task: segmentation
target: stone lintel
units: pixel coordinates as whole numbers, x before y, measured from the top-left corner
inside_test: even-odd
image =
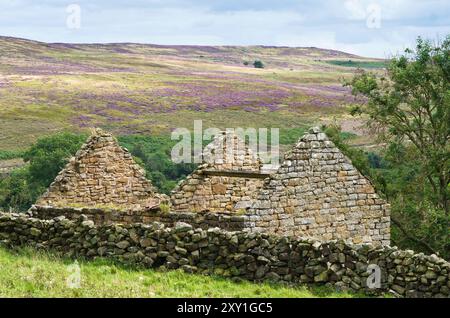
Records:
[[[271,173],[264,173],[252,171],[244,171],[224,170],[204,170],[200,171],[200,173],[205,175],[216,176],[221,176],[238,177],[242,178],[259,179],[264,179],[270,177]]]

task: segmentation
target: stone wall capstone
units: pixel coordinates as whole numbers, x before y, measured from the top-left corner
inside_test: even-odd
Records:
[[[242,230],[247,230],[251,231],[254,226],[254,221],[252,224],[252,218],[246,215],[239,215],[222,213],[200,212],[178,212],[162,211],[158,209],[124,210],[120,210],[92,208],[63,208],[47,206],[34,206],[28,211],[28,215],[41,219],[47,220],[62,216],[72,220],[78,219],[80,215],[84,215],[86,219],[92,221],[97,225],[122,224],[144,223],[149,224],[156,221],[164,224],[167,226],[172,226],[178,222],[184,222],[196,227],[207,229],[211,227],[218,227],[222,229],[231,231]]]
[[[163,266],[168,269],[181,269],[190,273],[214,274],[229,277],[235,280],[268,281],[286,282],[292,284],[327,284],[341,290],[350,290],[375,294],[390,292],[406,297],[450,297],[450,264],[435,255],[416,254],[409,250],[398,250],[397,247],[347,244],[343,241],[322,242],[306,239],[241,231],[233,232],[221,230],[217,228],[201,229],[182,222],[175,223],[173,227],[165,227],[162,223],[156,222],[149,224],[125,224],[96,225],[82,214],[75,220],[69,220],[62,216],[49,220],[37,219],[21,214],[0,213],[0,244],[11,247],[26,245],[58,251],[69,257],[83,257],[88,258],[105,257],[128,264],[137,264],[150,268]],[[373,268],[378,268],[380,285],[373,285]]]

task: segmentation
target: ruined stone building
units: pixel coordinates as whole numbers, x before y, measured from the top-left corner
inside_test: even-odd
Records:
[[[283,163],[276,173],[266,180],[255,201],[249,213],[258,216],[257,226],[262,227],[263,231],[281,234],[316,238],[322,240],[343,239],[356,243],[370,243],[388,245],[390,240],[390,222],[389,205],[377,195],[369,180],[362,175],[352,164],[350,160],[317,128],[313,128],[302,137],[290,152],[286,154]]]
[[[270,175],[262,170],[263,165],[257,154],[253,153],[244,140],[233,133],[223,132],[217,137],[205,148],[202,155],[203,163],[190,175],[177,186],[172,192],[171,198],[172,210],[176,211],[199,212],[232,212],[250,207],[257,193],[263,184],[263,179]]]
[[[130,153],[125,149],[119,146],[116,139],[111,135],[97,128],[94,133],[58,175],[47,191],[36,202],[35,209],[42,210],[49,208],[107,208],[134,210],[158,208],[162,199],[145,175],[145,171],[135,163]]]
[[[62,214],[71,217],[82,213],[99,223],[124,222],[146,222],[158,221],[171,224],[179,220],[204,228],[217,226],[230,230],[241,230],[307,237],[323,240],[342,239],[352,243],[371,243],[375,245],[388,245],[390,238],[390,226],[389,205],[377,195],[371,184],[318,128],[311,128],[285,156],[281,166],[274,172],[265,172],[258,157],[235,135],[224,132],[205,148],[203,155],[204,162],[172,191],[170,201],[163,195],[157,193],[127,150],[120,147],[112,136],[99,130],[88,141],[58,176],[47,191],[30,210],[39,217],[47,218]],[[170,211],[167,211],[166,203],[170,203]],[[232,149],[231,160],[228,155]]]

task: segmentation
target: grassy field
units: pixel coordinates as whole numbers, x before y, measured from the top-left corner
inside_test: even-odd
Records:
[[[223,128],[242,127],[279,127],[287,131],[322,123],[324,119],[341,118],[355,101],[348,88],[342,87],[342,80],[351,77],[356,70],[351,67],[343,67],[350,59],[353,65],[370,68],[382,66],[382,62],[337,51],[314,48],[301,48],[250,46],[245,47],[229,46],[170,46],[135,44],[52,44],[0,36],[0,146],[0,150],[16,151],[25,149],[40,136],[67,129],[73,131],[86,130],[90,127],[101,127],[119,135],[137,134],[168,135],[173,128],[180,127],[191,128],[194,118],[203,120],[204,128],[213,127]],[[265,68],[257,69],[252,66],[254,60],[264,61]]]
[[[349,60],[345,61],[341,60],[330,60],[326,62],[333,65],[334,65],[346,67],[363,68],[371,69],[382,68],[386,67],[386,61],[359,61]]]
[[[45,252],[40,252],[27,248],[15,252],[0,247],[0,297],[148,297],[180,297],[184,298],[197,297],[248,297],[252,298],[265,297],[296,297],[301,298],[322,297],[345,298],[361,296],[342,292],[333,292],[324,288],[289,287],[278,284],[259,284],[247,282],[236,282],[223,278],[189,274],[179,271],[170,271],[166,272],[122,267],[105,260],[85,261],[79,261],[81,276],[80,288],[67,288],[67,281],[71,274],[70,267],[73,261],[58,257],[57,255]]]

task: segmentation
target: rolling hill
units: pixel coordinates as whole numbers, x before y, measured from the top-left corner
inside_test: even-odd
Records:
[[[79,44],[47,43],[0,36],[0,150],[18,150],[26,148],[39,136],[66,129],[78,131],[97,126],[110,130],[117,135],[137,134],[166,134],[176,127],[192,127],[194,119],[202,119],[205,127],[279,127],[283,132],[336,118],[345,122],[347,106],[355,102],[355,98],[341,83],[342,79],[350,77],[358,67],[377,69],[384,66],[383,60],[365,58],[337,51],[313,48],[272,47],[262,46],[177,46],[125,43],[101,44]],[[265,68],[252,67],[255,60],[264,62]]]

